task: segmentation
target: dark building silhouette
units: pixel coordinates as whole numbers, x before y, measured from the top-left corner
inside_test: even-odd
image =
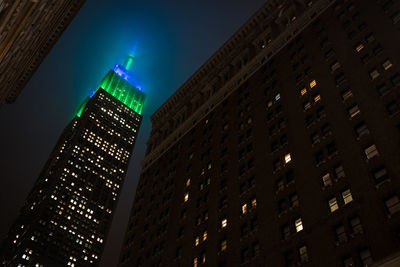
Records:
[[[400,44],[400,2],[372,0],[290,0],[284,1],[269,1],[244,25],[180,88],[151,116],[152,130],[120,258],[119,266],[325,266],[370,266],[400,250],[400,217],[400,119],[399,115],[400,57],[398,48]]]
[[[74,118],[64,130],[18,216],[2,245],[1,262],[6,266],[98,266],[116,206],[142,119],[141,114],[145,96],[140,90],[130,83],[129,68],[133,57],[129,57],[124,66],[116,65],[104,78],[93,96],[83,103]]]
[[[80,9],[86,0],[1,0],[0,5],[0,104],[11,103],[15,101],[17,97],[53,46]]]

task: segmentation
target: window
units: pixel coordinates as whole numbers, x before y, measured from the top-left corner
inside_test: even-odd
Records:
[[[323,185],[326,186],[332,185],[332,181],[330,175],[330,173],[325,173],[322,177]]]
[[[350,189],[348,189],[342,192],[342,197],[345,204],[345,205],[353,201],[353,199]]]
[[[346,267],[354,267],[354,263],[352,258],[351,256],[349,257],[344,259],[343,262],[343,266]]]
[[[368,43],[373,43],[371,42],[375,41],[375,38],[373,34],[372,33],[368,34],[365,38],[365,39],[367,42]]]
[[[225,218],[221,220],[221,228],[223,228],[227,227],[227,219]]]
[[[398,196],[393,196],[391,197],[385,201],[386,206],[388,211],[391,215],[396,213],[400,211],[400,200]]]
[[[350,117],[351,118],[352,118],[359,114],[360,112],[358,105],[355,105],[353,106],[348,109],[348,113]]]
[[[279,93],[275,95],[275,101],[278,101],[279,100],[281,96],[280,97],[280,93]]]
[[[303,107],[305,111],[311,108],[311,103],[309,102],[304,102],[303,105]]]
[[[329,143],[327,146],[326,146],[328,154],[328,156],[331,156],[337,152],[337,150],[336,146],[334,142]]]
[[[285,186],[284,188],[284,182],[283,178],[281,178],[277,180],[276,183],[276,190],[279,191],[284,190]]]
[[[282,236],[283,240],[287,240],[290,236],[290,229],[289,225],[284,225],[282,228]]]
[[[361,138],[362,136],[367,135],[370,133],[368,128],[367,127],[367,126],[364,122],[359,124],[355,127],[355,133],[356,131],[357,138]]]
[[[315,157],[316,163],[317,165],[321,164],[324,160],[324,155],[322,150],[320,150],[314,155]]]
[[[289,163],[291,160],[291,156],[289,152],[288,154],[286,154],[284,158],[285,162],[285,164]]]
[[[255,257],[259,255],[260,249],[259,243],[256,241],[257,242],[253,242],[252,247],[252,256]]]
[[[372,69],[369,73],[370,78],[373,80],[379,77],[380,75],[380,74],[377,69]]]
[[[295,226],[296,232],[299,232],[303,230],[303,225],[302,220],[303,219],[299,218],[295,220]]]
[[[395,86],[400,86],[400,74],[398,73],[397,73],[391,77],[391,81],[394,87]]]
[[[389,115],[393,115],[397,113],[398,111],[399,113],[399,107],[396,101],[392,100],[394,101],[392,101],[386,105],[386,108]]]
[[[190,186],[190,183],[191,181],[189,177],[186,182],[186,187]]]
[[[358,53],[359,52],[364,49],[364,45],[362,43],[358,43],[355,47],[355,49]]]
[[[221,251],[226,251],[227,247],[227,242],[225,239],[221,241],[220,244],[220,251],[223,252]]]
[[[248,261],[249,259],[249,254],[247,246],[246,248],[242,249],[241,254],[241,263],[244,263]]]
[[[339,166],[336,166],[334,170],[335,170],[336,177],[339,178],[345,177],[345,174],[344,169],[342,165],[337,165]]]
[[[256,198],[253,198],[251,201],[251,207],[254,208],[256,207],[257,203]]]
[[[397,24],[400,20],[400,11],[397,11],[396,13],[391,16],[393,24]]]
[[[300,247],[298,251],[299,251],[300,262],[301,261],[303,263],[308,262],[308,259],[307,248],[304,244],[302,247]]]
[[[310,137],[312,145],[313,144],[315,144],[320,141],[320,140],[319,136],[317,132],[313,132],[315,133],[312,133]]]
[[[200,239],[199,236],[197,236],[195,238],[195,243],[194,241],[196,247],[197,245],[198,247]]]
[[[347,241],[347,237],[344,226],[342,225],[340,225],[335,228],[335,229],[337,240],[339,243],[343,243]]]
[[[310,87],[311,88],[315,87],[317,84],[316,80],[312,80],[309,85]]]
[[[344,82],[345,80],[345,76],[343,72],[335,76],[335,80],[336,86],[338,86]]]
[[[377,45],[373,48],[373,52],[376,56],[380,55],[383,51],[383,50],[382,46],[378,44],[379,45]]]
[[[364,266],[366,267],[373,263],[372,257],[370,252],[369,249],[365,249],[363,250],[359,253],[361,261],[362,261],[363,265]]]
[[[206,241],[207,239],[207,231],[204,231],[203,234],[203,241]]]
[[[377,86],[377,91],[380,96],[383,96],[390,92],[390,89],[385,85],[387,84],[382,84]]]
[[[198,267],[198,259],[196,256],[193,260],[193,267]]]
[[[189,198],[189,193],[185,193],[184,198],[184,202],[187,202]]]
[[[246,214],[247,212],[247,204],[243,204],[242,207],[242,214]]]
[[[302,88],[300,91],[301,96],[305,95],[307,93],[307,89],[306,88]]]
[[[379,153],[377,149],[375,144],[373,144],[364,149],[365,154],[368,160],[369,159],[370,159],[376,156],[379,156]]]
[[[292,194],[290,197],[291,206],[294,207],[299,206],[299,202],[298,195],[296,194]]]
[[[321,98],[320,94],[318,94],[314,96],[314,101],[315,103],[321,100]]]
[[[392,64],[390,60],[388,59],[387,59],[382,63],[382,67],[386,70],[390,69],[392,66]]]
[[[357,215],[357,217],[354,217],[350,219],[350,223],[352,230],[354,234],[362,234],[363,232],[363,228],[360,221],[360,219]]]
[[[203,252],[201,254],[201,261],[203,265],[206,261],[206,254],[207,253]]]
[[[350,89],[346,89],[342,91],[341,96],[343,101],[347,101],[346,100],[353,96],[352,91]]]
[[[332,63],[330,67],[332,72],[333,71],[334,71],[340,68],[341,66],[341,64],[337,61],[336,61]]]
[[[380,169],[375,170],[374,175],[375,181],[378,183],[388,179],[388,175],[387,170],[383,167],[378,168]]]
[[[331,198],[328,202],[329,206],[331,212],[333,212],[339,209],[339,207],[337,203],[336,197]]]

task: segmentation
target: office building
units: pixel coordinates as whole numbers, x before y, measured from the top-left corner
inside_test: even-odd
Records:
[[[138,133],[142,118],[141,114],[145,96],[139,89],[132,84],[129,68],[134,57],[130,56],[124,65],[116,65],[103,79],[94,94],[83,103],[72,120],[62,133],[57,143],[12,227],[2,245],[1,262],[7,266],[98,266],[110,226]]]
[[[400,2],[388,0],[270,0],[253,16],[187,81],[151,116],[152,129],[120,258],[119,266],[288,266],[368,266],[390,256],[400,249],[400,115],[399,111],[400,57],[398,50],[400,43]]]
[[[69,24],[83,5],[86,0],[1,0],[0,5],[0,104],[13,103],[40,64]]]

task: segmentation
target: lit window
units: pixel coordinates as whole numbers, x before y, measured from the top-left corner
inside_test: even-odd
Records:
[[[286,164],[290,162],[291,161],[291,157],[290,153],[289,153],[285,155],[284,159]]]
[[[200,239],[199,236],[196,236],[195,241],[195,246],[198,246],[199,244]]]
[[[398,196],[393,196],[391,197],[385,201],[386,206],[389,212],[389,214],[394,214],[400,211],[400,200]]]
[[[339,209],[339,207],[337,203],[336,197],[334,197],[328,201],[329,207],[331,212],[333,212]]]
[[[186,182],[186,186],[188,187],[189,186],[191,181],[189,177]]]
[[[315,87],[317,83],[316,80],[312,80],[314,81],[311,81],[309,85],[310,85],[310,89],[311,88]]]
[[[359,114],[360,113],[360,109],[359,109],[358,105],[356,105],[352,106],[352,107],[348,109],[348,113],[351,118],[352,118]]]
[[[204,231],[203,234],[203,241],[207,240],[207,231]]]
[[[385,60],[382,64],[382,67],[386,70],[390,69],[392,66],[392,64],[390,60],[389,59]]]
[[[379,77],[380,75],[380,74],[377,69],[374,69],[370,71],[369,74],[371,79],[373,80]]]
[[[280,93],[278,93],[277,95],[276,93],[275,100],[276,101],[278,101],[280,98]]]
[[[347,204],[353,201],[353,199],[350,189],[348,189],[344,191],[343,190],[342,195],[343,199],[345,204]]]
[[[369,159],[370,159],[376,156],[379,156],[379,153],[377,149],[375,144],[373,144],[368,147],[364,149],[365,154],[368,160]]]
[[[205,252],[202,252],[201,255],[201,262],[204,264],[206,261],[206,256]]]
[[[247,204],[243,204],[242,207],[242,214],[246,214],[247,212]]]
[[[221,222],[221,228],[225,228],[227,225],[227,220],[225,217]]]
[[[334,71],[341,67],[341,64],[337,61],[336,61],[332,64],[331,65],[331,71]]]
[[[355,49],[358,53],[359,52],[364,49],[364,45],[361,43],[360,43],[356,45]]]
[[[194,258],[193,263],[193,267],[197,267],[198,265],[198,258],[196,258],[198,257]]]
[[[184,196],[184,202],[187,202],[189,198],[189,193],[186,193]]]
[[[303,219],[299,218],[295,220],[295,226],[296,232],[299,232],[303,230],[303,225],[302,220]]]
[[[327,173],[322,176],[323,184],[325,186],[327,186],[332,185],[332,181],[330,175],[330,173]]]
[[[271,107],[273,103],[271,102],[273,101],[269,101],[267,104],[267,108]]]
[[[301,92],[301,96],[305,95],[307,93],[307,89],[306,88],[302,88],[304,89],[301,89],[300,94]]]
[[[253,198],[251,201],[251,205],[253,208],[256,207],[257,204],[256,199],[257,198]]]
[[[301,262],[308,262],[308,259],[307,248],[305,245],[299,248],[299,254]]]
[[[321,96],[319,94],[314,97],[314,102],[317,102],[321,100]]]
[[[307,110],[311,108],[311,103],[309,102],[304,103],[304,107],[303,105],[304,110]]]
[[[220,244],[220,251],[225,251],[227,248],[227,241],[226,240],[222,240]]]

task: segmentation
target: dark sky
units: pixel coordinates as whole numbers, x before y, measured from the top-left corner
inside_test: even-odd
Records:
[[[155,0],[151,1],[127,0],[88,0],[41,65],[14,104],[2,106],[0,110],[0,213],[3,217],[0,221],[0,238],[2,239],[16,217],[21,206],[63,129],[73,117],[80,104],[98,84],[102,77],[117,63],[121,63],[128,52],[135,50],[136,60],[132,69],[138,84],[147,95],[147,101],[144,108],[142,125],[111,229],[106,245],[101,266],[115,266],[117,261],[139,175],[139,163],[143,159],[146,141],[151,130],[150,115],[183,83],[266,1],[264,0]]]

